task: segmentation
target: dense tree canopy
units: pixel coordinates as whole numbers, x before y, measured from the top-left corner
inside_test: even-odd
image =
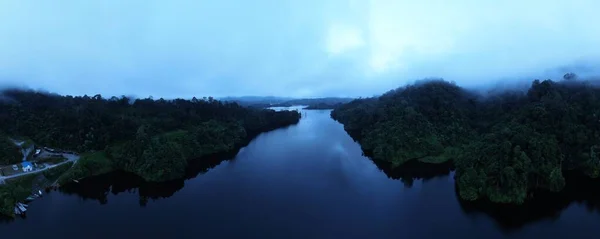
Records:
[[[458,150],[454,149],[473,137],[473,131],[470,127],[470,112],[474,111],[474,100],[475,96],[455,85],[439,80],[413,85],[391,91],[378,98],[359,99],[338,108],[332,112],[332,116],[344,124],[346,130],[360,140],[362,146],[365,150],[372,151],[374,159],[389,161],[395,165],[399,165],[411,159],[430,162],[443,162],[454,156]]]
[[[396,89],[376,98],[359,99],[334,109],[332,117],[344,124],[345,129],[360,142],[364,150],[372,153],[374,159],[387,161],[397,166],[412,160],[427,162],[442,162],[453,160],[456,167],[456,177],[460,196],[464,199],[473,200],[484,197],[496,202],[509,203],[522,203],[528,196],[528,192],[533,189],[561,190],[565,184],[563,170],[578,170],[591,177],[600,177],[600,159],[598,155],[600,148],[600,87],[593,82],[577,80],[574,75],[567,74],[562,81],[534,81],[529,89],[521,91],[515,90],[482,94],[467,90],[442,80],[424,82]]]
[[[23,157],[19,147],[12,142],[9,137],[0,134],[0,165],[5,165],[17,163],[21,162]]]
[[[101,156],[85,157],[93,163],[116,169],[121,169],[135,173],[150,181],[162,181],[183,177],[187,161],[209,154],[231,150],[259,133],[298,122],[300,115],[297,111],[279,111],[246,108],[234,103],[223,103],[212,98],[186,100],[180,99],[171,100],[159,99],[133,99],[126,97],[106,99],[99,95],[92,96],[63,96],[31,91],[13,90],[6,90],[2,93],[6,101],[0,101],[0,130],[8,135],[29,137],[39,145],[82,152],[97,151],[105,151]],[[84,163],[73,175],[78,177],[99,173]],[[0,143],[0,147],[7,147],[4,143]],[[111,160],[102,164],[101,160]],[[8,156],[1,160],[10,160]]]

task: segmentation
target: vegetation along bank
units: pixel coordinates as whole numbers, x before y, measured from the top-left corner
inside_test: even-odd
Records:
[[[201,158],[207,155],[235,150],[260,133],[297,123],[302,115],[295,111],[278,111],[243,107],[235,103],[225,103],[209,98],[185,100],[181,99],[170,100],[149,98],[143,99],[134,99],[126,97],[114,97],[107,99],[99,95],[91,96],[64,96],[40,92],[20,90],[5,90],[0,92],[3,96],[0,107],[0,162],[4,165],[20,162],[23,157],[18,148],[10,142],[9,137],[21,137],[29,139],[37,145],[82,152],[81,157],[75,164],[56,177],[60,183],[117,170],[122,170],[134,173],[149,181],[160,182],[184,177],[186,167],[189,161]],[[11,195],[0,196],[6,206],[22,198],[16,196],[21,191],[14,189],[15,184],[7,183],[0,187],[0,192],[11,191]],[[31,187],[20,185],[25,190]]]
[[[597,81],[578,80],[571,74],[567,74],[562,81],[533,81],[530,88],[522,90],[517,89],[486,92],[472,91],[443,80],[424,81],[390,91],[379,97],[358,99],[338,107],[331,113],[332,117],[342,123],[346,131],[361,144],[364,150],[370,153],[375,160],[384,161],[396,166],[415,160],[425,163],[441,163],[452,159],[457,170],[455,176],[460,196],[464,200],[488,199],[493,202],[521,204],[529,197],[529,193],[536,189],[559,191],[566,185],[563,175],[564,170],[575,170],[593,178],[600,177],[600,88]]]

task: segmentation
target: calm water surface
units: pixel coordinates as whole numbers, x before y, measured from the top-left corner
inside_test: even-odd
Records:
[[[26,217],[0,223],[3,237],[26,238],[38,238],[42,236],[59,238],[312,238],[600,238],[599,182],[572,177],[567,180],[578,182],[561,194],[540,193],[537,201],[521,207],[505,207],[491,206],[484,203],[470,204],[460,202],[456,195],[452,173],[447,168],[424,170],[415,165],[403,170],[383,171],[368,158],[363,156],[359,145],[348,136],[341,125],[330,118],[329,111],[310,111],[306,110],[299,124],[260,135],[235,155],[225,160],[214,158],[192,168],[187,179],[160,184],[148,184],[127,173],[115,173],[85,180],[62,191],[54,191],[31,203]]]

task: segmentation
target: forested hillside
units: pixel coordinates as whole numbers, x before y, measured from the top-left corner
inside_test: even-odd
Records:
[[[566,170],[576,170],[592,177],[600,177],[600,88],[596,82],[577,80],[570,73],[561,81],[534,81],[529,89],[506,91],[483,94],[467,90],[456,85],[442,80],[424,82],[396,89],[376,98],[357,99],[332,111],[332,117],[342,123],[346,129],[375,160],[387,161],[396,166],[412,160],[430,163],[437,163],[452,160],[456,167],[456,180],[461,198],[469,200],[483,198],[502,203],[523,203],[532,189],[561,190],[565,183],[562,172]]]
[[[31,91],[13,90],[6,90],[0,93],[7,100],[0,101],[0,128],[6,135],[31,138],[38,145],[77,151],[81,153],[93,151],[105,151],[101,154],[88,157],[91,163],[81,162],[75,165],[75,176],[85,176],[96,173],[95,169],[110,167],[133,172],[151,181],[163,181],[182,177],[188,160],[214,153],[231,150],[260,133],[299,122],[300,114],[294,111],[283,111],[263,110],[246,108],[234,103],[223,103],[212,98],[186,100],[180,99],[173,100],[133,99],[125,97],[106,99],[99,95],[78,97],[57,95]],[[11,154],[1,160],[9,162],[15,156]],[[10,146],[0,140],[0,148]],[[95,162],[103,166],[97,168]]]
[[[0,133],[0,165],[6,165],[21,162],[23,157],[18,146],[17,146],[11,141],[9,137]]]

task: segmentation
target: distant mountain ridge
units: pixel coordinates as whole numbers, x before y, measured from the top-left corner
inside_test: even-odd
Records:
[[[242,103],[280,103],[286,101],[292,100],[295,98],[287,97],[265,96],[242,96],[240,97],[224,97],[218,98],[218,100]]]
[[[227,97],[219,98],[219,100],[224,101],[235,102],[241,105],[251,107],[287,107],[295,105],[301,105],[314,106],[318,105],[322,108],[327,108],[328,105],[330,109],[336,105],[351,102],[354,98],[329,97],[319,98],[291,98],[285,97],[263,96],[244,96],[242,97]]]

